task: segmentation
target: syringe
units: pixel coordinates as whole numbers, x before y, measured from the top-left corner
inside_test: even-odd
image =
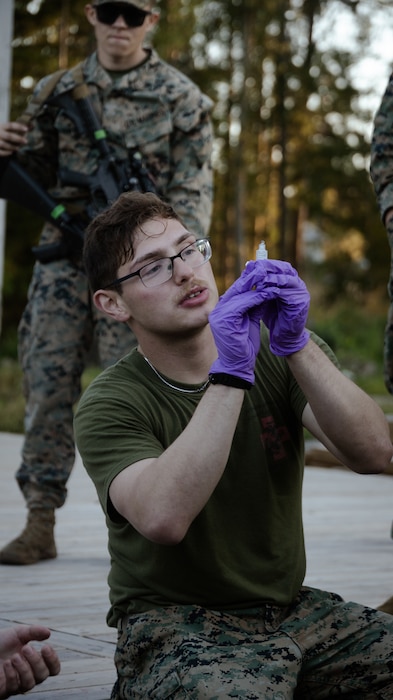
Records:
[[[266,248],[266,245],[264,241],[261,241],[261,242],[256,252],[256,260],[264,260],[268,258],[268,252]]]

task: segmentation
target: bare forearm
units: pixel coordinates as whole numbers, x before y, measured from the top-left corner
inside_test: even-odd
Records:
[[[288,363],[294,375],[305,394],[311,410],[305,413],[305,425],[345,464],[353,470],[362,473],[383,472],[389,465],[393,450],[387,422],[382,411],[374,401],[336,368],[316,344],[311,339],[303,350],[288,357]]]
[[[144,461],[129,467],[116,478],[111,487],[111,498],[119,512],[130,521],[133,526],[147,538],[163,544],[175,544],[183,538],[192,522],[207,502],[224,472],[244,397],[242,390],[219,385],[209,387],[187,427],[158,459]]]

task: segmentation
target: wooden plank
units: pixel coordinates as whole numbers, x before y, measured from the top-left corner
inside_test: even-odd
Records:
[[[111,689],[105,685],[102,687],[93,687],[88,689],[83,689],[82,692],[80,688],[68,689],[70,688],[57,690],[47,689],[46,683],[30,691],[31,696],[36,700],[52,700],[53,697],[56,700],[69,700],[72,698],[87,700],[110,700]]]
[[[348,470],[313,467],[307,467],[305,476],[303,505],[307,558],[306,584],[337,592],[345,598],[375,607],[393,594],[393,541],[390,536],[391,524],[393,520],[393,478],[389,475],[359,475]]]

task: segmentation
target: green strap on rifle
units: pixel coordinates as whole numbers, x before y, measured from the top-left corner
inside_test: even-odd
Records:
[[[61,204],[58,204],[51,212],[50,214],[51,218],[55,220],[55,221],[66,212],[66,211],[65,207]]]

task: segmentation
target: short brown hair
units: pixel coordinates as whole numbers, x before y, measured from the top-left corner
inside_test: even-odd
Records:
[[[93,292],[110,284],[117,276],[119,267],[132,258],[134,254],[134,245],[135,234],[142,229],[144,223],[150,220],[159,219],[174,219],[183,223],[171,205],[152,193],[128,192],[122,194],[110,207],[99,214],[91,221],[86,230],[83,253],[83,262],[90,288]]]

